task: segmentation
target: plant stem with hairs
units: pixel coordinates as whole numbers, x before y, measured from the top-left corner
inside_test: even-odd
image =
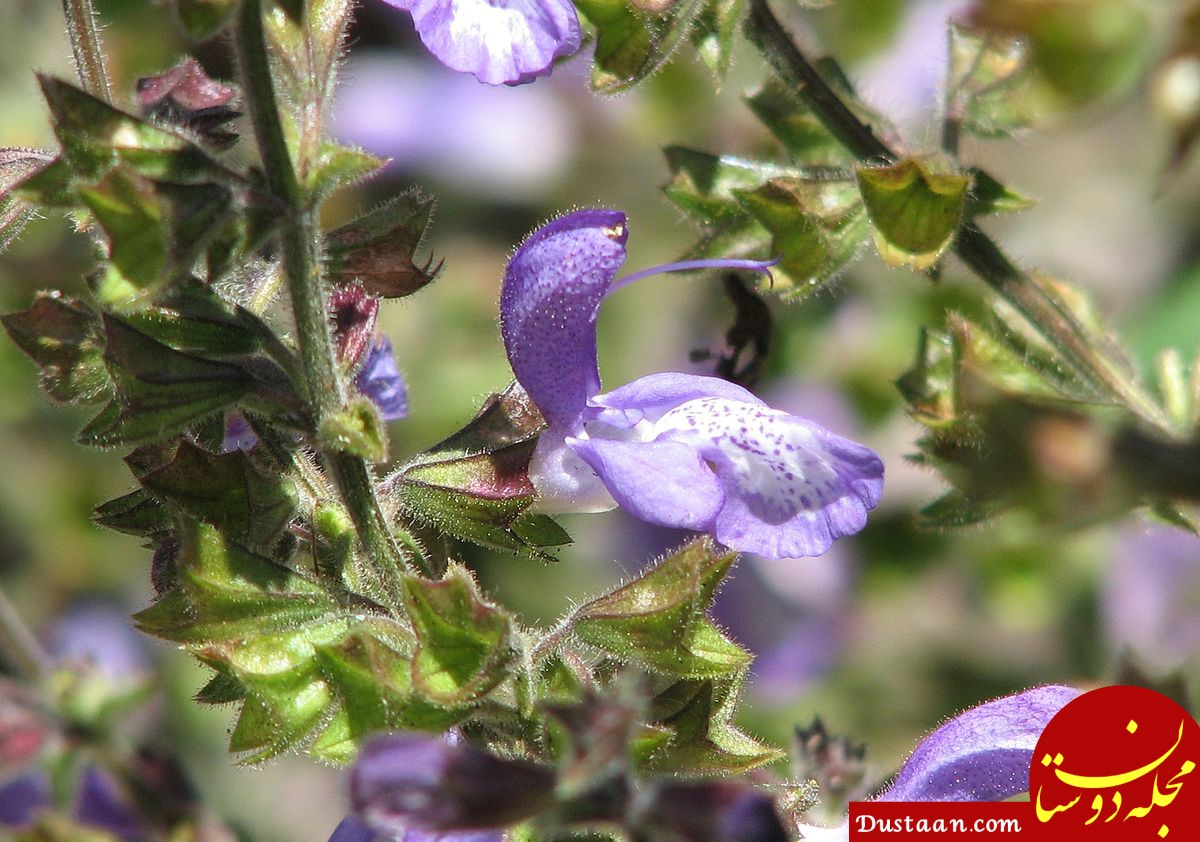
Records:
[[[63,9],[70,43],[78,76],[84,89],[108,102],[112,103],[112,94],[103,51],[100,43],[96,22],[96,16],[92,0],[63,0]]]
[[[280,119],[263,24],[261,0],[243,0],[237,31],[237,44],[244,80],[247,108],[251,116],[266,178],[272,193],[286,205],[280,228],[282,262],[296,323],[296,331],[304,377],[304,392],[318,430],[322,421],[345,406],[347,391],[338,371],[327,309],[328,295],[318,256],[319,230],[315,212],[309,207],[299,183]],[[376,492],[369,467],[362,458],[342,452],[326,451],[323,461],[333,476],[367,553],[389,583],[397,582],[404,567],[410,567],[427,576],[433,573],[401,548],[391,530]]]

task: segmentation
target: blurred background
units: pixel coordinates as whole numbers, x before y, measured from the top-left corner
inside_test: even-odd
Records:
[[[830,289],[798,305],[769,300],[776,328],[759,391],[775,406],[813,418],[880,451],[888,468],[884,499],[865,530],[822,558],[772,562],[744,557],[717,606],[721,623],[759,656],[743,723],[756,734],[786,745],[793,728],[819,714],[830,731],[868,742],[871,766],[881,775],[893,770],[921,734],[966,705],[1039,683],[1113,684],[1122,653],[1133,652],[1150,674],[1200,677],[1200,540],[1133,517],[1119,524],[1059,524],[1018,511],[967,531],[923,531],[914,514],[945,490],[939,477],[906,461],[921,430],[904,415],[894,383],[914,357],[918,327],[940,325],[947,306],[977,307],[981,288],[952,262],[939,283],[883,265],[867,248]],[[587,50],[533,86],[493,89],[440,67],[416,42],[408,16],[376,0],[361,0],[335,111],[334,129],[342,139],[394,160],[384,176],[329,203],[331,227],[414,185],[439,200],[424,250],[446,263],[436,283],[408,299],[385,304],[380,317],[408,381],[410,418],[391,424],[394,460],[401,461],[460,428],[486,396],[511,380],[497,329],[496,301],[505,260],[523,236],[550,216],[584,205],[618,207],[630,214],[629,271],[678,258],[700,233],[656,189],[670,176],[658,148],[675,142],[711,152],[772,157],[778,149],[741,100],[765,73],[758,56],[744,49],[719,93],[705,67],[686,51],[643,87],[613,99],[589,93]],[[1151,2],[1139,44],[1146,64],[1130,83],[1098,100],[1046,113],[1035,130],[1005,141],[967,141],[962,155],[1038,201],[1033,209],[988,224],[1019,263],[1074,280],[1091,292],[1145,366],[1159,348],[1174,344],[1190,360],[1200,339],[1200,166],[1186,161],[1164,178],[1173,128],[1155,97],[1152,56],[1164,54],[1171,37]],[[62,633],[64,618],[128,615],[150,603],[149,555],[135,539],[93,526],[91,508],[133,487],[119,454],[85,450],[72,442],[88,413],[51,405],[37,388],[35,366],[5,338],[0,345],[0,581],[26,622],[49,642]],[[190,700],[206,675],[188,656],[131,632],[127,642],[154,671],[162,735],[179,749],[208,802],[264,840],[324,840],[346,808],[339,774],[303,758],[286,758],[257,769],[240,768],[223,752],[231,711],[198,707]],[[938,90],[945,67],[946,17],[968,4],[938,0],[844,0],[794,17],[806,41],[842,60],[866,101],[897,121],[912,153],[935,149]],[[677,274],[636,283],[607,302],[600,323],[601,372],[608,387],[661,370],[712,371],[702,352],[719,352],[732,315],[717,278]],[[641,566],[680,539],[614,513],[563,518],[576,543],[547,566],[471,548],[463,551],[491,593],[533,625],[551,623],[569,607]],[[6,0],[0,4],[0,146],[54,147],[32,71],[74,78],[57,3]],[[90,247],[62,217],[37,220],[0,260],[0,311],[23,309],[40,288],[82,291]],[[167,2],[98,0],[117,90],[128,97],[137,78],[170,68],[188,48]],[[197,52],[211,73],[231,78],[226,46],[214,42]]]

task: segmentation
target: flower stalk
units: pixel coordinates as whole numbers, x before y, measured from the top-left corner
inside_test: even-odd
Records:
[[[1095,345],[1078,319],[1027,273],[1021,270],[973,221],[962,224],[952,247],[955,254],[987,285],[1013,307],[1037,330],[1078,377],[1158,430],[1170,434],[1174,427],[1160,406],[1108,351]],[[771,10],[768,0],[750,0],[745,33],[779,75],[845,149],[863,163],[893,163],[900,157],[867,124],[860,120],[805,56]]]
[[[68,37],[71,47],[78,76],[84,89],[108,102],[112,103],[112,94],[105,59],[96,24],[96,15],[92,0],[63,0],[63,7]]]

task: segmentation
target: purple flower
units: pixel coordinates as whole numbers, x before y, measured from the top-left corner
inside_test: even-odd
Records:
[[[144,827],[109,775],[95,767],[89,766],[84,771],[75,802],[73,816],[82,826],[104,831],[115,838],[127,842],[146,838]],[[48,774],[42,772],[34,772],[14,779],[0,786],[0,829],[25,827],[33,823],[41,812],[51,809],[52,803]]]
[[[403,378],[398,369],[390,340],[384,335],[376,338],[368,351],[363,365],[355,379],[355,383],[360,392],[368,397],[379,409],[384,420],[390,421],[402,419],[407,416],[407,393]]]
[[[1103,581],[1100,598],[1101,619],[1112,647],[1118,651],[1133,650],[1140,661],[1165,672],[1178,668],[1200,655],[1200,618],[1196,610],[1200,595],[1200,538],[1181,529],[1137,524],[1119,532],[1111,565]]]
[[[1082,692],[1074,688],[1050,685],[1036,688],[981,704],[948,721],[922,740],[904,764],[892,785],[873,800],[882,801],[1001,801],[1028,790],[1029,768],[1038,738],[1055,714]],[[844,825],[838,828],[801,827],[805,840],[846,840],[849,829]]]
[[[353,812],[366,828],[413,842],[492,842],[500,837],[492,831],[537,814],[553,797],[555,777],[553,769],[524,761],[501,759],[467,744],[451,745],[441,738],[410,734],[380,738],[364,747],[352,769],[350,787]],[[457,831],[486,831],[478,833],[461,833]]]
[[[144,829],[136,814],[118,791],[112,779],[105,773],[94,767],[89,767],[84,771],[83,780],[76,799],[75,817],[83,825],[104,830],[119,839],[131,841],[145,839]]]
[[[377,833],[354,817],[346,817],[335,829],[328,842],[503,842],[504,834],[498,831],[474,831],[441,833],[416,830],[408,830],[399,835]]]
[[[51,804],[49,776],[42,772],[35,772],[16,777],[0,785],[0,828],[24,827],[32,824],[38,813]]]
[[[861,530],[882,492],[883,463],[872,450],[833,434],[813,422],[772,409],[748,391],[721,379],[676,373],[656,373],[601,395],[597,358],[596,323],[601,302],[609,292],[652,272],[721,266],[764,271],[767,264],[757,261],[697,261],[656,268],[613,282],[625,256],[626,216],[614,210],[583,210],[563,216],[540,228],[523,243],[508,264],[501,293],[501,330],[513,372],[550,425],[541,436],[529,469],[542,511],[600,511],[618,504],[637,517],[654,524],[708,532],[730,548],[775,558],[821,555],[835,539]]]
[[[581,26],[571,0],[384,0],[391,5],[410,12],[422,42],[445,65],[455,70],[472,73],[481,83],[519,85],[550,73],[553,61],[578,51],[582,39]]]
[[[249,422],[241,412],[231,411],[224,416],[224,435],[221,450],[222,454],[238,450],[249,452],[259,443],[259,439]]]
[[[47,646],[53,654],[69,664],[85,664],[101,673],[111,681],[133,681],[143,677],[150,671],[151,665],[143,640],[134,630],[126,614],[114,606],[99,602],[85,602],[72,607],[56,622],[47,635]]]

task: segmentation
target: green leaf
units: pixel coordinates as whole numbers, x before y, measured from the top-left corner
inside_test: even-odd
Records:
[[[736,553],[718,552],[710,538],[697,539],[671,554],[627,584],[576,609],[568,623],[574,636],[618,659],[635,661],[672,676],[702,677],[729,675],[745,669],[752,657],[722,634],[705,615],[717,588],[736,557]]]
[[[186,442],[181,443],[174,459],[167,465],[141,478],[142,486],[158,499],[219,528],[230,539],[249,548],[270,552],[296,512],[297,492],[289,478],[260,472],[243,451],[237,450],[223,454],[212,454]]]
[[[511,625],[506,614],[484,601],[470,573],[458,565],[451,565],[444,578],[436,582],[409,576],[404,582],[405,603],[419,643],[412,662],[413,686],[419,693],[434,702],[445,705],[466,704],[480,700],[508,676],[509,666],[515,656]]]
[[[1034,116],[1029,95],[1030,76],[1025,43],[1013,34],[972,27],[951,20],[949,31],[949,62],[945,92],[945,120],[959,123],[967,131],[983,137],[1002,137],[1028,125]]]
[[[570,542],[569,537],[549,519],[525,514],[536,498],[526,470],[536,441],[524,441],[489,452],[444,458],[428,455],[400,471],[388,485],[405,515],[418,522],[432,525],[452,537],[541,559],[550,559],[540,548]]]
[[[14,187],[53,162],[53,156],[40,150],[13,148],[0,148],[0,252],[4,251],[16,238],[35,212],[14,194]]]
[[[743,218],[747,212],[738,203],[737,194],[739,190],[755,189],[774,178],[801,175],[797,168],[729,156],[717,156],[677,146],[668,146],[664,151],[673,179],[663,189],[667,196],[682,209],[702,221],[718,223]]]
[[[950,244],[959,225],[971,181],[969,176],[934,171],[927,165],[912,158],[893,165],[860,168],[857,174],[860,193],[875,230],[875,241],[880,254],[890,265],[904,265],[920,271],[932,268]]]
[[[326,682],[307,670],[285,672],[256,680],[244,703],[238,720],[230,737],[229,748],[230,752],[255,752],[241,761],[248,764],[261,762],[298,746],[323,722],[334,699],[333,692]]]
[[[142,489],[138,489],[130,493],[109,501],[97,507],[93,513],[93,520],[100,525],[123,533],[146,537],[170,531],[173,525],[170,515],[166,508]]]
[[[732,61],[732,55],[736,40],[737,29],[745,9],[746,0],[711,0],[703,6],[692,35],[692,40],[701,58],[713,73],[719,85],[724,82]]]
[[[232,195],[227,188],[211,183],[181,185],[152,181],[121,168],[112,171],[97,184],[76,186],[76,193],[103,228],[108,238],[111,264],[97,291],[102,304],[127,310],[145,307],[163,285],[189,272],[211,238],[230,218]]]
[[[352,186],[363,181],[383,168],[387,161],[362,150],[325,141],[320,147],[316,157],[305,176],[305,188],[314,201],[320,201],[340,188]]]
[[[247,186],[245,179],[213,158],[201,147],[184,136],[122,111],[70,84],[47,76],[38,76],[53,117],[55,132],[62,146],[63,156],[81,178],[91,181],[99,180],[120,161],[140,176],[175,183],[215,182],[243,188]]]
[[[853,184],[838,178],[826,179],[776,178],[751,191],[738,191],[737,196],[742,205],[772,236],[771,251],[782,258],[777,268],[777,291],[790,298],[802,298],[818,290],[854,257],[867,233],[866,217]]]
[[[219,643],[243,644],[246,640],[277,633],[290,634],[308,624],[330,621],[337,616],[337,604],[319,585],[289,568],[228,542],[216,529],[205,524],[189,523],[183,536],[179,564],[179,588],[165,594],[150,607],[135,615],[134,620],[147,633],[182,643],[209,646]]]
[[[435,204],[434,200],[413,190],[393,198],[369,213],[329,233],[326,238],[326,252],[331,280],[342,285],[359,281],[370,294],[387,298],[402,297],[413,293],[431,282],[437,270],[429,271],[430,266],[418,267],[415,256],[429,223]]]
[[[211,679],[196,694],[194,698],[198,703],[215,705],[228,704],[241,701],[246,697],[246,689],[228,669],[222,664],[216,662],[210,664],[216,671]]]
[[[77,194],[104,229],[110,245],[110,271],[116,270],[125,285],[103,284],[100,292],[101,304],[131,305],[153,293],[164,280],[163,272],[166,265],[168,245],[162,217],[162,205],[156,200],[151,184],[145,179],[135,179],[118,169],[109,173],[103,180],[93,185],[77,187]],[[125,301],[126,285],[134,287],[134,301]]]
[[[209,414],[232,404],[248,392],[252,379],[242,368],[180,352],[159,343],[113,316],[105,314],[103,321],[107,344],[104,356],[111,377],[117,388],[118,400],[112,402],[79,433],[79,442],[99,447],[146,443],[174,433]]]
[[[63,157],[59,157],[32,173],[14,186],[14,193],[27,202],[46,208],[76,208],[78,203],[74,187],[75,174],[71,165]]]
[[[358,456],[372,462],[386,462],[388,450],[387,432],[377,407],[366,397],[361,395],[352,399],[348,405],[338,412],[328,415],[322,420],[319,434],[324,445],[329,448]]]
[[[772,76],[763,86],[747,97],[747,103],[758,118],[786,148],[793,159],[806,165],[838,167],[851,165],[853,158],[810,110],[802,104],[797,95],[786,87],[783,82]]]
[[[972,499],[954,488],[920,510],[920,525],[925,528],[936,529],[950,529],[978,525],[996,516],[1004,508],[993,501],[981,501]]]
[[[705,0],[678,0],[667,12],[657,15],[638,12],[623,0],[577,0],[576,7],[595,28],[597,40],[592,77],[592,89],[602,93],[617,93],[628,89],[663,66],[705,7]]]
[[[353,634],[368,631],[391,645],[411,649],[412,635],[387,619],[364,619],[359,598],[344,593],[335,598],[325,588],[295,570],[258,555],[228,540],[214,526],[183,520],[177,586],[133,618],[145,632],[182,644],[217,673],[197,698],[211,704],[243,701],[230,741],[230,751],[254,753],[244,762],[256,762],[319,739],[315,732],[335,718],[342,699],[335,681],[322,667],[324,653],[343,645]]]
[[[149,305],[125,316],[125,321],[140,332],[178,351],[201,353],[206,356],[235,356],[255,353],[274,341],[271,329],[264,321],[243,307],[225,300],[209,285],[188,276],[175,282]]]
[[[1031,199],[1006,187],[983,169],[971,168],[971,187],[967,202],[966,213],[969,217],[1024,210],[1034,206],[1035,202]]]
[[[55,400],[72,403],[93,403],[103,400],[112,389],[102,356],[102,341],[99,316],[81,301],[52,292],[39,293],[30,309],[0,317],[0,322],[14,342],[39,365],[42,388]]]
[[[514,382],[504,393],[490,396],[474,419],[459,431],[422,454],[391,476],[385,485],[405,516],[412,522],[431,526],[452,537],[542,560],[553,560],[542,548],[569,543],[571,538],[550,518],[528,513],[536,495],[526,473],[538,432],[545,426],[542,418],[522,388]]]
[[[733,775],[775,761],[783,755],[782,751],[759,742],[732,724],[744,680],[739,676],[718,680],[687,680],[678,682],[659,694],[653,702],[652,720],[674,732],[668,744],[650,757],[645,766],[657,773],[700,775]]]
[[[179,19],[190,37],[197,41],[203,41],[214,35],[230,22],[234,10],[238,5],[237,0],[174,0]]]
[[[293,135],[297,148],[296,160],[303,183],[309,183],[311,169],[319,166],[326,133],[324,124],[337,82],[340,52],[353,5],[343,0],[304,0],[305,14],[296,16],[276,4],[267,10],[264,23],[270,51],[274,62],[274,81],[283,105],[281,112],[287,131]],[[297,0],[286,0],[295,8]]]
[[[319,737],[314,747],[319,752],[345,755],[353,750],[344,742],[354,743],[378,731],[408,729],[441,732],[462,720],[471,708],[457,705],[446,706],[432,702],[413,689],[411,642],[399,648],[389,643],[377,633],[381,620],[375,620],[352,633],[339,643],[317,648],[317,658],[322,672],[336,689],[343,701],[343,720],[336,729]]]

